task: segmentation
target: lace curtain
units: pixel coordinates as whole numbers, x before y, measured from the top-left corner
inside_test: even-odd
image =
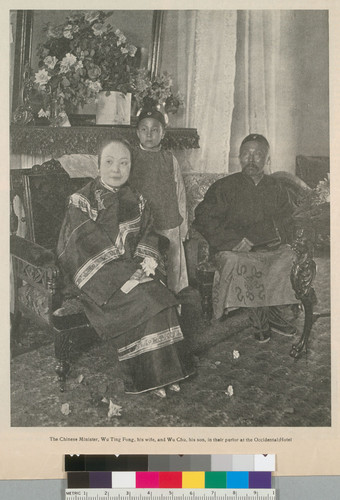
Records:
[[[200,150],[185,153],[185,169],[195,172],[220,173],[228,173],[228,168],[230,141],[230,131],[233,107],[234,91],[237,11],[210,11],[196,10],[194,11],[168,11],[166,15],[162,63],[162,70],[173,74],[180,90],[185,95],[185,110],[180,114],[170,117],[171,125],[197,128],[200,139]]]
[[[243,137],[249,133],[256,132],[266,136],[271,146],[271,171],[283,170],[295,173],[295,161],[298,154],[317,155],[328,155],[329,136],[328,131],[328,20],[326,11],[260,10],[238,11],[235,92],[235,103],[231,131],[230,171],[239,170],[238,149]]]

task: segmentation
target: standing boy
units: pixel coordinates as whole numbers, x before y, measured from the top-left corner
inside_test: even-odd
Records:
[[[188,285],[188,278],[183,243],[187,236],[188,227],[187,222],[186,196],[183,180],[177,160],[171,152],[162,149],[161,142],[164,136],[166,123],[164,115],[156,109],[143,109],[138,118],[137,133],[140,142],[139,146],[133,153],[133,165],[130,182],[150,203],[154,218],[154,226],[157,232],[167,237],[170,241],[167,271],[168,287],[176,294]]]

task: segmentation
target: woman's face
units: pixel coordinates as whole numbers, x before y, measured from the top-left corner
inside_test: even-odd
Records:
[[[100,166],[100,173],[102,181],[110,187],[118,187],[124,184],[128,180],[131,167],[131,159],[129,150],[125,145],[119,142],[113,142],[104,147],[102,152]]]

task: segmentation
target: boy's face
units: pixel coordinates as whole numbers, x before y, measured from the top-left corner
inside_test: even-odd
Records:
[[[154,118],[143,118],[138,125],[137,131],[137,135],[143,148],[147,150],[152,150],[158,147],[160,143],[164,136],[164,129],[162,125],[159,121]]]

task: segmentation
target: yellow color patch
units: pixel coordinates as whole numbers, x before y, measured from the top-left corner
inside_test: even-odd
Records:
[[[187,471],[189,472],[182,472],[182,488],[204,488],[205,486],[205,475],[204,471],[191,472]]]

